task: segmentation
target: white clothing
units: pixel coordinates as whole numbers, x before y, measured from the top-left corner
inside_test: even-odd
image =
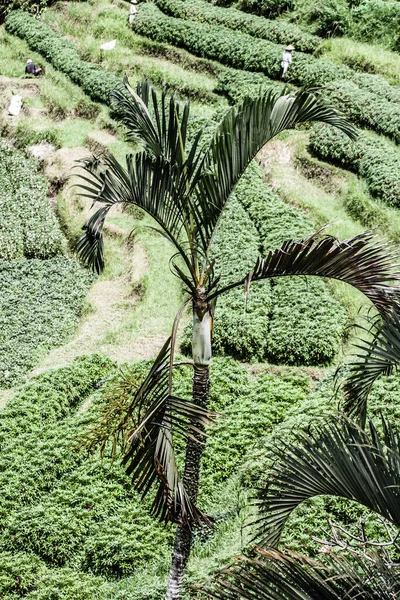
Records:
[[[285,75],[287,71],[289,66],[292,62],[292,56],[290,51],[285,50],[283,53],[282,58],[281,67],[283,72],[282,75]]]
[[[130,7],[129,22],[130,26],[132,24],[135,17],[137,13],[137,9],[135,5],[131,4]]]

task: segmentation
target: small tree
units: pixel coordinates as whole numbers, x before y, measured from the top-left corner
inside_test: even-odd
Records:
[[[91,449],[111,438],[122,443],[123,459],[137,489],[144,495],[157,485],[153,509],[161,519],[178,524],[166,600],[179,599],[186,564],[189,557],[194,527],[208,521],[196,507],[201,459],[205,443],[204,429],[208,419],[209,364],[212,356],[212,328],[218,297],[234,287],[244,287],[247,294],[251,283],[274,277],[297,275],[308,275],[335,278],[353,285],[367,296],[381,313],[387,312],[391,303],[392,253],[383,245],[376,245],[371,234],[362,234],[344,242],[317,234],[303,241],[288,241],[264,258],[259,258],[252,271],[231,285],[221,286],[217,261],[209,259],[214,234],[233,189],[248,165],[263,145],[279,133],[300,123],[317,120],[336,126],[353,138],[354,130],[337,111],[329,106],[319,97],[305,91],[287,95],[264,94],[255,99],[246,98],[224,116],[210,141],[202,146],[202,130],[198,131],[192,144],[188,144],[189,103],[182,105],[174,95],[168,99],[164,91],[160,101],[154,88],[145,80],[135,91],[127,84],[112,93],[115,111],[126,128],[128,140],[141,144],[138,153],[126,155],[126,166],[122,166],[110,153],[85,161],[83,165],[87,172],[81,194],[101,205],[84,226],[84,232],[77,242],[76,249],[82,260],[100,272],[104,266],[102,230],[109,209],[116,203],[140,207],[154,219],[158,231],[170,241],[176,253],[171,267],[185,289],[186,299],[175,320],[171,335],[146,378],[136,390],[134,383],[127,381],[118,389],[100,426],[92,432],[88,444]],[[192,353],[194,373],[191,402],[173,396],[173,360],[178,324],[184,310],[190,303],[193,315]],[[178,473],[173,446],[173,434],[184,434],[186,443],[186,456],[183,478]]]

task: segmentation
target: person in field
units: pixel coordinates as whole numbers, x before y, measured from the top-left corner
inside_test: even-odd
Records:
[[[137,0],[130,0],[130,8],[129,21],[129,25],[133,25],[132,24],[137,13],[137,9],[136,4],[137,4]]]
[[[295,50],[294,46],[290,44],[285,49],[282,56],[281,67],[280,77],[281,79],[285,79],[286,78],[286,74],[292,61],[292,50]]]
[[[42,72],[42,68],[36,66],[31,59],[28,59],[25,69],[25,73],[31,75],[37,76],[38,75]]]

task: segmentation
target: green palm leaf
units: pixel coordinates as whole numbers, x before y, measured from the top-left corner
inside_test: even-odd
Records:
[[[145,498],[155,487],[155,493],[152,509],[153,513],[165,522],[188,522],[192,523],[202,520],[203,516],[189,499],[179,474],[174,448],[173,437],[178,434],[186,439],[201,432],[193,423],[203,426],[211,421],[208,411],[188,401],[171,394],[169,378],[170,368],[170,351],[171,339],[168,339],[144,380],[139,382],[137,376],[127,373],[107,387],[105,400],[100,417],[92,427],[85,433],[84,446],[90,453],[98,449],[103,456],[111,446],[112,457],[120,456],[128,474],[132,477],[134,488]]]
[[[240,286],[248,286],[250,282],[276,277],[300,275],[333,278],[349,284],[361,291],[375,306],[383,314],[388,313],[392,310],[393,304],[397,301],[398,289],[389,284],[400,280],[400,275],[394,271],[398,265],[395,260],[397,253],[389,244],[376,242],[376,236],[367,231],[345,241],[340,241],[331,236],[321,236],[319,231],[307,239],[295,241],[291,240],[285,241],[280,248],[269,252],[267,258],[259,258],[253,271],[241,280],[223,288],[212,294],[211,298],[219,295],[230,289]]]
[[[332,554],[324,559],[323,563],[288,551],[280,552],[274,549],[257,548],[255,558],[242,558],[234,565],[217,574],[215,581],[207,585],[204,590],[208,597],[220,600],[347,600],[393,600],[400,591],[400,567],[393,565],[389,565],[380,559],[378,555],[373,555],[363,558],[353,553],[351,559]]]
[[[326,424],[317,425],[312,433],[299,432],[294,435],[294,443],[289,445],[280,441],[276,448],[277,463],[272,467],[271,482],[267,489],[260,491],[259,505],[260,513],[259,524],[260,532],[266,545],[276,545],[286,522],[293,510],[305,500],[320,495],[333,495],[356,501],[392,522],[400,527],[400,456],[398,452],[400,439],[398,431],[393,431],[386,423],[384,442],[381,442],[374,425],[370,422],[370,434],[365,433],[354,423],[343,418]]]
[[[389,375],[400,363],[400,315],[397,309],[393,309],[390,313],[385,315],[383,320],[375,318],[370,329],[358,327],[369,335],[367,339],[360,339],[356,345],[358,351],[354,356],[355,360],[348,365],[349,371],[342,386],[342,390],[344,394],[343,411],[353,418],[359,419],[362,427],[366,424],[367,400],[371,389],[375,381],[382,375]]]
[[[161,157],[154,159],[142,152],[135,155],[126,155],[126,169],[109,153],[105,153],[94,165],[85,161],[81,165],[88,175],[81,177],[82,183],[78,184],[82,196],[90,199],[94,206],[97,202],[102,206],[93,214],[83,227],[84,232],[75,243],[75,249],[82,261],[100,272],[104,266],[102,235],[104,221],[109,211],[115,204],[132,205],[138,206],[153,218],[159,226],[161,231],[175,247],[187,265],[190,273],[192,267],[185,248],[181,242],[190,211],[190,202],[187,198],[186,189],[186,173],[181,171],[180,176],[172,175],[173,167]]]
[[[204,161],[205,172],[199,179],[195,186],[203,217],[202,225],[207,233],[206,237],[210,239],[220,215],[234,187],[250,162],[265,144],[283,130],[292,128],[301,123],[308,121],[320,121],[336,126],[354,139],[356,134],[355,129],[337,110],[330,106],[320,97],[313,94],[306,90],[301,90],[295,94],[279,95],[271,91],[257,98],[246,98],[226,114],[215,133],[210,145],[205,154]]]

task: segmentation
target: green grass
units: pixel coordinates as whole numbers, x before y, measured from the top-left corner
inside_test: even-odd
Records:
[[[400,56],[396,53],[385,49],[378,45],[373,45],[355,41],[347,38],[337,38],[333,37],[323,41],[321,48],[322,58],[338,64],[344,64],[358,71],[381,75],[387,79],[389,83],[396,85],[400,85]]]

